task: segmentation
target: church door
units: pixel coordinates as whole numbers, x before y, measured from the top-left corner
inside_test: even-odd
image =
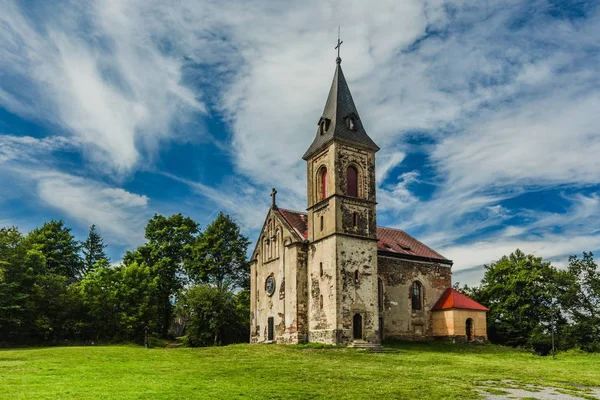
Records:
[[[466,321],[466,333],[467,341],[469,341],[469,342],[473,340],[473,320],[470,318],[469,317]]]
[[[362,329],[363,331],[362,324],[362,318],[361,314],[356,314],[354,315],[353,320],[353,338],[356,339],[361,339],[363,338]]]

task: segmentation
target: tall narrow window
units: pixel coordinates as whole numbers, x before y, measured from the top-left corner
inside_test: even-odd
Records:
[[[319,200],[324,200],[327,196],[327,170],[326,168],[322,168],[319,174],[319,180],[320,178],[319,187],[319,192],[320,190],[319,196]]]
[[[268,321],[267,338],[268,341],[273,341],[274,339],[274,318],[272,317],[268,317]]]
[[[359,282],[359,271],[357,270],[355,270],[354,274],[354,278],[355,284],[358,284]]]
[[[411,290],[411,296],[412,310],[416,311],[421,310],[422,310],[423,295],[422,286],[420,282],[416,281],[412,283]]]
[[[359,213],[355,212],[353,214],[353,227],[356,228],[358,227],[358,214]]]
[[[320,277],[324,276],[323,275],[323,264],[324,263],[320,262]]]
[[[324,216],[320,216],[320,230],[323,231],[324,227]]]
[[[384,293],[383,282],[381,278],[379,276],[378,279],[378,302],[379,310],[380,312],[384,311]]]
[[[347,195],[349,196],[358,197],[358,173],[357,169],[353,166],[349,166],[347,169]]]

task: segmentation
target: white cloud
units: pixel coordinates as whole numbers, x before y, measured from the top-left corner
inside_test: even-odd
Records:
[[[172,125],[186,117],[191,112],[205,112],[205,107],[190,89],[182,85],[182,61],[164,54],[158,49],[151,32],[144,29],[143,21],[138,20],[139,10],[118,2],[97,2],[85,6],[77,2],[67,2],[45,10],[49,17],[41,22],[28,19],[14,2],[4,3],[0,18],[3,34],[0,49],[0,67],[4,75],[0,97],[1,104],[13,111],[57,124],[86,146],[85,151],[89,158],[101,166],[108,166],[110,172],[127,173],[140,161],[140,150],[153,154],[161,140],[173,137]]]
[[[457,271],[489,264],[513,252],[518,248],[527,254],[531,254],[542,257],[547,260],[557,258],[567,258],[568,255],[575,254],[581,254],[582,251],[587,251],[600,247],[600,236],[596,235],[583,235],[571,237],[566,237],[562,235],[546,235],[540,239],[513,238],[509,239],[499,240],[495,238],[484,241],[479,241],[460,246],[453,246],[440,249],[443,255],[450,259],[455,260],[454,270]]]
[[[73,150],[77,148],[77,144],[63,137],[49,137],[40,139],[28,136],[17,136],[0,134],[0,164],[12,161],[26,162],[37,161],[40,156],[47,156],[48,154],[58,150]]]
[[[229,150],[235,169],[233,178],[213,187],[173,176],[192,187],[213,206],[236,215],[248,229],[260,225],[268,204],[267,189],[274,185],[282,194],[280,202],[291,208],[305,208],[305,164],[300,158],[312,140],[333,74],[336,27],[342,25],[344,70],[367,131],[383,149],[378,156],[379,209],[385,217],[379,221],[416,232],[422,240],[466,258],[465,266],[495,255],[493,245],[479,240],[459,246],[454,245],[487,229],[504,226],[512,216],[528,216],[527,224],[506,227],[496,234],[497,246],[502,251],[520,243],[530,244],[536,252],[558,239],[551,234],[558,225],[587,245],[584,218],[593,219],[598,200],[595,196],[569,197],[575,211],[554,215],[500,207],[501,202],[529,191],[566,187],[572,190],[599,183],[600,157],[600,92],[598,79],[600,12],[590,9],[587,18],[576,23],[548,16],[546,2],[498,1],[482,3],[458,1],[412,1],[349,2],[311,1],[299,3],[224,2],[97,1],[85,7],[74,1],[52,11],[43,23],[32,22],[15,3],[7,3],[0,17],[3,34],[0,49],[0,67],[8,78],[0,86],[0,104],[22,115],[44,119],[67,130],[81,145],[93,168],[124,176],[158,151],[161,143],[178,137],[177,124],[207,111],[208,105],[221,115],[232,131],[220,148]],[[102,209],[147,207],[144,198],[65,174],[39,189],[44,200],[65,211],[87,184],[98,190]],[[410,151],[407,136],[425,138],[428,170],[391,175]],[[436,184],[433,194],[424,201],[413,188],[424,182]],[[70,212],[83,222],[87,218],[80,205]],[[63,191],[68,202],[51,195],[53,187]],[[520,18],[532,8],[526,24],[517,26]],[[15,152],[0,151],[0,158],[15,157]],[[539,241],[526,236],[535,231]],[[477,255],[469,258],[469,245]]]
[[[140,245],[143,241],[143,227],[151,215],[148,205],[148,198],[143,195],[139,195],[117,188],[112,188],[95,181],[72,175],[52,171],[34,173],[33,177],[36,181],[37,192],[40,199],[45,204],[58,210],[65,215],[77,221],[82,228],[95,223],[107,238],[107,242],[121,245],[125,243],[131,246]]]

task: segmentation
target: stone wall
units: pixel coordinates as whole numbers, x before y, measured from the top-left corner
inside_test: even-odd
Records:
[[[399,259],[397,258],[378,255],[378,274],[383,284],[383,338],[392,338],[416,340],[434,337],[431,321],[431,309],[446,289],[451,286],[451,270],[450,266],[432,262],[425,262]],[[423,289],[423,305],[421,311],[412,311],[410,286],[416,281],[420,281]]]
[[[331,236],[323,240],[310,244],[308,252],[308,273],[307,277],[308,285],[308,315],[309,341],[331,344],[336,343],[337,333],[337,300],[337,292],[336,281],[337,277],[336,260],[336,236]]]
[[[356,314],[361,314],[363,337],[358,340],[364,340],[374,343],[380,343],[379,326],[379,314],[377,298],[377,251],[376,242],[358,238],[346,237],[340,237],[337,250],[338,258],[338,286],[341,290],[338,294],[338,343],[350,343],[353,339],[353,319]]]

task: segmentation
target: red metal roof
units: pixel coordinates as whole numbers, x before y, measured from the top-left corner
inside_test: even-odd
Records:
[[[378,241],[377,246],[379,251],[411,257],[416,257],[439,261],[447,263],[451,263],[451,261],[400,229],[381,227],[377,227],[377,237]],[[279,211],[282,216],[297,232],[304,239],[308,239],[308,222],[306,213],[279,208]]]
[[[457,309],[464,309],[475,310],[488,311],[488,309],[479,303],[465,295],[452,288],[447,288],[440,298],[432,308],[432,311],[436,310]]]

